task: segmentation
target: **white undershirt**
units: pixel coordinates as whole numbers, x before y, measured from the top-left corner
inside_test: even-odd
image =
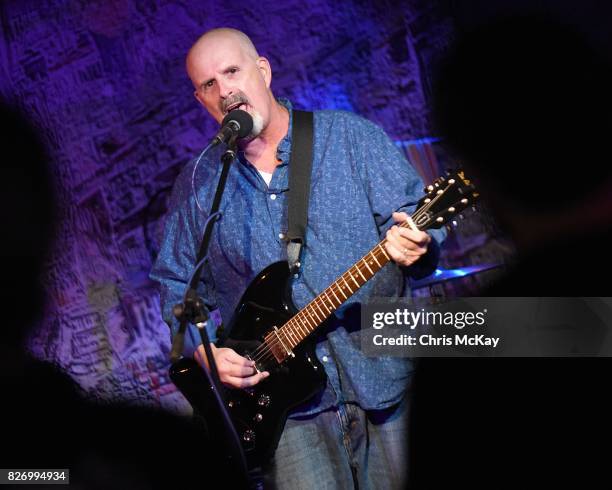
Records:
[[[258,171],[268,186],[270,184],[271,180],[273,174],[259,170]]]

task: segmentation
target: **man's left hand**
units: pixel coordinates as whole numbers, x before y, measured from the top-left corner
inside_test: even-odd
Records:
[[[410,228],[394,225],[386,232],[386,238],[385,249],[393,261],[402,266],[410,266],[426,253],[430,242],[431,238],[428,234],[422,231],[416,231]],[[395,212],[392,216],[396,223],[403,223],[408,219],[408,215],[403,212],[399,213]]]

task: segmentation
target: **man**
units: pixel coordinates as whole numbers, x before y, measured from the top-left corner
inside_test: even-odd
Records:
[[[384,268],[339,310],[315,348],[328,376],[327,389],[290,414],[273,461],[263,471],[270,486],[300,488],[326,487],[395,488],[402,486],[406,458],[405,450],[407,407],[404,398],[412,368],[407,358],[366,358],[360,350],[359,303],[375,296],[395,297],[407,294],[406,276],[421,277],[433,272],[439,255],[438,243],[429,234],[393,225],[407,219],[406,211],[413,210],[423,184],[381,128],[353,114],[336,111],[319,111],[314,114],[313,162],[307,234],[300,275],[293,281],[293,301],[300,309],[386,236],[386,253],[395,263]],[[185,66],[195,89],[194,96],[219,123],[229,111],[239,107],[253,117],[254,129],[243,142],[238,159],[232,166],[211,243],[199,292],[207,303],[219,308],[223,321],[227,324],[244,290],[259,271],[271,263],[286,258],[288,167],[291,149],[292,107],[288,100],[276,100],[270,88],[272,73],[268,60],[260,56],[247,36],[238,31],[225,28],[207,32],[191,47]],[[167,220],[166,234],[152,277],[161,283],[163,311],[176,333],[177,326],[171,315],[172,305],[180,301],[191,272],[207,215],[198,209],[209,209],[221,166],[211,157],[196,168],[197,203],[192,193],[193,162],[177,178]],[[270,374],[254,370],[254,363],[230,349],[211,346],[222,382],[235,389],[253,386]],[[203,365],[204,351],[196,330],[187,331],[185,355],[193,355]]]

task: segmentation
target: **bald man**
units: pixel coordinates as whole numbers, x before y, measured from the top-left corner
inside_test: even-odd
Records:
[[[248,143],[244,148],[248,160],[257,168],[265,172],[272,173],[277,163],[275,156],[276,148],[281,140],[287,133],[289,118],[288,110],[276,101],[270,89],[272,74],[270,65],[267,59],[258,55],[257,51],[248,37],[239,31],[231,29],[217,29],[207,33],[200,38],[189,51],[186,61],[187,72],[195,88],[194,95],[216,121],[220,123],[230,110],[239,108],[250,113],[255,124]]]
[[[381,128],[354,114],[338,111],[315,111],[314,116],[313,166],[306,244],[301,257],[301,273],[292,283],[293,302],[301,309],[386,236],[386,253],[396,264],[384,268],[337,310],[326,334],[317,339],[316,352],[324,366],[329,380],[324,391],[291,412],[273,460],[262,471],[267,488],[374,488],[402,488],[406,466],[407,389],[413,368],[408,358],[367,358],[360,350],[359,304],[373,297],[396,297],[408,295],[407,278],[428,276],[435,268],[443,233],[431,234],[399,227],[394,224],[406,220],[420,196],[423,183]],[[259,55],[249,38],[238,30],[223,28],[211,30],[198,39],[187,55],[186,66],[197,100],[218,123],[232,110],[239,108],[253,116],[254,124],[251,134],[241,142],[241,151],[229,175],[221,207],[222,216],[215,228],[199,291],[207,304],[217,307],[225,324],[229,322],[240,298],[250,281],[267,265],[286,258],[288,166],[291,150],[292,106],[287,99],[276,99],[271,90],[272,72],[269,60]],[[195,254],[207,216],[199,210],[192,189],[193,161],[177,178],[167,220],[165,237],[151,277],[160,282],[163,313],[175,334],[178,327],[171,313],[172,305],[180,301],[195,262]],[[228,348],[217,347],[211,330],[212,349],[222,382],[235,390],[254,386],[270,374],[256,371],[253,362]],[[202,209],[209,209],[221,167],[212,157],[204,157],[197,169],[197,199]],[[195,329],[187,331],[185,353],[204,365],[204,350]]]

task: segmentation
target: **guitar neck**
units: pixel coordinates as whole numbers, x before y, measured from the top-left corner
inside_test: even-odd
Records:
[[[267,335],[266,340],[279,363],[301,342],[319,326],[391,260],[385,248],[387,240],[383,239],[373,248],[280,328]],[[432,228],[439,228],[477,199],[479,194],[461,169],[445,177],[440,177],[425,189],[426,194],[419,202],[410,220],[397,225],[409,229],[413,223],[416,228],[423,231]]]
[[[289,349],[293,349],[320,325],[364,285],[391,260],[384,246],[386,241],[386,237],[359,260],[280,328],[278,333],[282,336]],[[405,222],[397,226],[408,228],[410,223]]]

